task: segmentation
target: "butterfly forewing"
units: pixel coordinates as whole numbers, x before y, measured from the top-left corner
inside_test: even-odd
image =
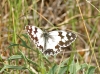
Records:
[[[40,51],[43,51],[44,46],[43,43],[44,45],[44,41],[43,37],[40,36],[44,33],[43,32],[41,29],[34,26],[25,26],[25,30],[26,29],[28,34],[33,42],[34,42],[38,49],[40,49]]]
[[[68,46],[73,42],[74,42],[77,36],[73,33],[69,31],[58,31],[44,32],[39,28],[38,28],[34,26],[27,26],[25,27],[28,33],[28,34],[33,41],[37,47],[38,49],[42,51],[42,53],[50,55],[53,55],[59,53],[61,50],[62,52],[62,47],[67,47]]]

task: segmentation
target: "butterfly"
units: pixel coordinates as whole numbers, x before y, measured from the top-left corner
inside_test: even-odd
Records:
[[[25,28],[29,36],[39,50],[44,54],[49,55],[53,55],[57,54],[61,52],[63,47],[69,47],[67,46],[71,45],[71,43],[73,43],[77,37],[77,35],[69,31],[61,31],[63,30],[53,31],[49,32],[43,31],[39,28],[35,26],[34,26],[29,25],[25,26]]]

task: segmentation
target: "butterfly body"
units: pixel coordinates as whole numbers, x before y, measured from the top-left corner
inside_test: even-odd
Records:
[[[44,32],[39,28],[35,26],[27,26],[24,28],[28,31],[27,32],[31,39],[37,47],[41,52],[48,55],[52,55],[57,54],[62,51],[62,48],[65,47],[69,46],[72,42],[74,42],[77,36],[73,33],[69,31],[65,32],[67,31],[58,30],[60,31],[54,31],[48,32],[44,31]]]
[[[45,51],[47,46],[46,43],[47,42],[48,44],[48,39],[52,37],[47,33],[49,32],[44,32],[41,36],[44,40],[44,46],[43,53]]]

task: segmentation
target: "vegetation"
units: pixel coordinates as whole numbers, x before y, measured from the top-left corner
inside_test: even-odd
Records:
[[[0,3],[0,74],[49,74],[99,74],[100,72],[100,32],[100,15],[100,1],[98,0],[1,0]],[[47,31],[58,30],[69,30],[74,32],[78,36],[76,40],[73,44],[69,46],[63,51],[57,55],[55,56],[46,56],[39,51],[34,44],[30,39],[27,34],[25,30],[25,25],[34,25],[42,29],[42,30],[46,29]]]

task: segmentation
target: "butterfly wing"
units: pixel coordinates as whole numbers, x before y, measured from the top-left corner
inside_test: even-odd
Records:
[[[69,31],[65,32],[67,31],[52,31],[47,34],[48,35],[47,38],[48,36],[46,43],[45,40],[46,37],[44,36],[46,35],[42,36],[43,35],[43,31],[39,28],[35,26],[26,26],[25,29],[26,29],[28,34],[32,40],[39,50],[43,52],[44,54],[53,55],[59,53],[61,50],[62,52],[62,47],[67,47],[68,46],[73,42],[74,42],[77,36],[73,33]],[[46,44],[45,51],[44,49],[44,45]]]
[[[27,31],[27,32],[31,39],[37,47],[39,50],[43,52],[43,47],[44,49],[43,45],[44,47],[44,41],[43,37],[40,36],[43,34],[43,31],[39,28],[35,26],[31,26],[27,25],[29,26],[25,26],[25,28]]]
[[[46,43],[47,46],[45,51],[43,52],[46,54],[53,55],[59,53],[62,49],[62,47],[67,47],[68,46],[73,42],[74,42],[77,36],[73,33],[69,31],[65,32],[67,31],[52,31],[48,33],[50,34],[49,35],[52,37],[48,38],[48,41]]]

